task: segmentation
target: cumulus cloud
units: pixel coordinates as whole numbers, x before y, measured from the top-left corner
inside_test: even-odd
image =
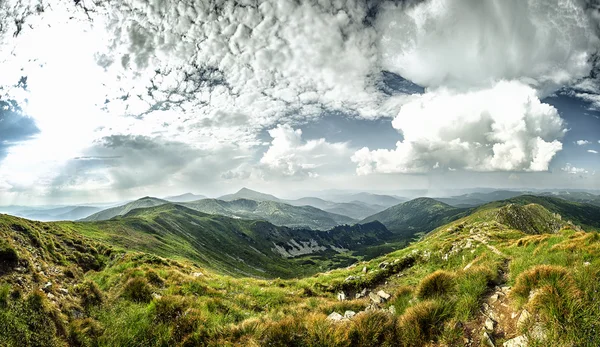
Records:
[[[323,138],[306,141],[302,139],[302,130],[293,128],[287,124],[283,125],[279,124],[274,128],[269,130],[269,134],[272,138],[271,144],[260,160],[260,162],[269,172],[287,176],[299,176],[318,177],[320,173],[327,172],[337,172],[338,174],[350,165],[349,157],[352,152],[347,143],[332,143],[328,142]]]
[[[564,135],[563,122],[555,108],[539,101],[533,89],[518,82],[501,82],[491,89],[481,90],[465,93],[457,93],[453,90],[441,89],[427,93],[420,98],[403,106],[392,124],[403,137],[394,150],[381,149],[372,151],[366,148],[357,151],[351,159],[358,165],[357,174],[367,174],[375,172],[390,173],[417,173],[449,168],[478,171],[545,171],[554,155],[563,148],[559,140]]]
[[[579,146],[584,146],[589,144],[592,142],[585,140],[578,140],[573,143],[577,144]]]
[[[598,39],[596,33],[596,22],[580,0],[532,0],[482,1],[460,0],[429,0],[408,8],[390,2],[378,18],[377,24],[380,32],[379,44],[382,56],[382,66],[418,84],[429,87],[447,86],[465,88],[476,86],[486,87],[502,79],[518,80],[531,85],[545,94],[588,75],[592,67],[591,56],[598,48]]]
[[[588,172],[586,169],[582,168],[578,168],[573,166],[569,163],[567,163],[561,170],[570,174],[587,174]]]
[[[478,171],[546,171],[554,155],[562,149],[563,122],[555,108],[541,102],[540,98],[588,76],[593,66],[593,56],[600,45],[596,32],[597,22],[579,0],[564,1],[516,0],[497,2],[458,0],[430,0],[411,7],[390,3],[377,19],[382,67],[427,88],[427,93],[402,105],[392,124],[402,136],[394,150],[362,148],[351,159],[358,164],[357,174],[381,173],[420,173],[448,168]]]

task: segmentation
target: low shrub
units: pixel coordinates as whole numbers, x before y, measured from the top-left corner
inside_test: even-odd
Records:
[[[435,300],[427,300],[419,303],[408,308],[400,318],[398,326],[401,337],[407,346],[421,346],[424,341],[429,341],[434,339],[442,332],[444,322],[452,317],[452,308],[448,305],[442,302]]]
[[[100,305],[103,301],[104,296],[102,292],[96,283],[92,281],[87,280],[80,284],[75,287],[75,292],[80,296],[82,305],[87,311],[92,307]]]
[[[145,278],[136,277],[129,280],[125,285],[121,296],[134,302],[142,302],[146,303],[152,301],[152,289]]]
[[[438,270],[423,278],[417,287],[416,292],[416,296],[421,299],[426,299],[439,297],[455,291],[456,287],[455,275],[449,272],[441,270]]]
[[[394,316],[387,312],[379,311],[370,311],[356,315],[353,320],[349,335],[352,345],[359,346],[398,346],[398,338],[396,326],[396,320]]]

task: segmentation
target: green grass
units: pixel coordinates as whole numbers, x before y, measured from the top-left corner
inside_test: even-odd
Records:
[[[463,344],[461,327],[476,324],[484,300],[503,279],[498,271],[504,271],[507,284],[514,287],[510,299],[513,310],[527,309],[542,321],[552,341],[565,345],[597,345],[600,313],[600,236],[595,232],[583,232],[563,221],[560,232],[548,234],[517,230],[500,222],[498,206],[487,206],[466,217],[440,227],[419,240],[385,255],[313,275],[295,260],[277,259],[270,269],[276,270],[289,265],[288,271],[297,271],[297,278],[264,278],[230,275],[225,271],[214,271],[220,266],[234,266],[221,255],[194,246],[194,242],[206,241],[208,236],[184,235],[184,229],[168,227],[193,222],[219,231],[224,225],[241,233],[236,241],[263,235],[265,224],[251,224],[204,216],[184,218],[189,212],[170,218],[162,206],[135,218],[123,218],[101,223],[41,223],[5,216],[0,217],[0,239],[18,254],[18,259],[0,278],[0,323],[0,345],[12,346],[29,345],[51,346],[72,345],[83,346],[260,345],[283,346],[420,346],[426,343],[455,346]],[[363,312],[369,303],[369,298],[353,298],[362,289],[384,290],[393,296],[379,310]],[[327,262],[314,255],[301,258],[314,262],[307,269],[335,266],[350,254],[341,254],[338,260]],[[350,321],[331,323],[325,319],[333,311],[343,314],[347,310],[361,312]],[[537,209],[531,225],[536,229],[555,216]],[[484,244],[474,241],[474,234],[483,237],[503,255],[495,254]],[[344,290],[350,299],[338,302],[335,295]],[[501,345],[508,336],[497,338],[496,345]],[[531,292],[539,293],[530,300]],[[393,304],[395,313],[388,311]]]

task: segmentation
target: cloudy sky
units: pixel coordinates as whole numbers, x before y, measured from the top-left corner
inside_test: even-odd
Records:
[[[471,187],[600,189],[600,6],[593,0],[300,0],[126,0],[113,2],[52,0],[7,0],[0,2],[0,204],[57,203],[118,200],[146,195],[161,196],[186,192],[215,195],[247,186],[278,194],[330,188],[372,190],[467,188]]]

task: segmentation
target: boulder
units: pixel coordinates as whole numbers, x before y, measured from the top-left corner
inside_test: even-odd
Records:
[[[519,318],[517,322],[517,328],[519,329],[523,329],[529,322],[531,318],[531,314],[526,310],[523,310],[519,317]]]
[[[346,310],[344,314],[344,318],[350,319],[351,318],[355,316],[356,314],[356,312],[350,310]]]
[[[336,312],[332,312],[327,318],[327,320],[331,321],[336,322],[340,321],[344,319],[344,316]]]
[[[505,343],[504,341],[503,347],[527,347],[528,345],[528,339],[525,335],[521,335],[514,338],[506,341]]]
[[[346,299],[346,294],[343,292],[341,292],[337,294],[337,299],[340,301],[345,301]]]
[[[367,273],[367,268],[365,265],[362,269],[362,271],[363,273]]]
[[[379,304],[383,302],[383,299],[378,295],[372,292],[370,294],[369,292],[369,297],[374,303]]]
[[[491,319],[489,318],[490,317],[486,318],[484,325],[485,326],[485,330],[489,332],[493,332],[494,330],[495,322]]]
[[[382,290],[381,290],[377,292],[377,295],[385,301],[389,300],[391,296],[391,295],[387,293]]]
[[[355,294],[355,298],[358,299],[366,296],[367,294],[367,290],[365,287],[362,291],[358,292]]]

